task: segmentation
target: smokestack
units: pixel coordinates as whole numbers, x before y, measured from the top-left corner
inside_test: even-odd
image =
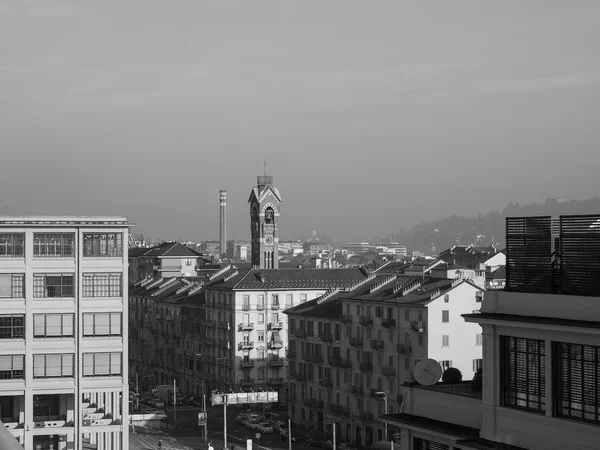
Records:
[[[220,246],[220,255],[227,252],[226,226],[226,196],[227,194],[225,190],[220,190],[220,228],[219,232]]]

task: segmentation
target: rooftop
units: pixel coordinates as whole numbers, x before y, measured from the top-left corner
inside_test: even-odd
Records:
[[[126,217],[116,216],[0,216],[0,225],[35,225],[48,226],[65,225],[88,226],[108,225],[133,226],[128,222]]]

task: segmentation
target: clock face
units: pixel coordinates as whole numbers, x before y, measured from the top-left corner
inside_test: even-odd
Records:
[[[271,235],[267,235],[265,238],[265,244],[268,245],[272,245],[273,243],[273,237]]]

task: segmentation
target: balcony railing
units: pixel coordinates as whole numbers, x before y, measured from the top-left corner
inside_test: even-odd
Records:
[[[382,365],[381,370],[382,375],[389,377],[395,377],[396,375],[396,370],[394,367],[388,366],[383,366]]]
[[[279,330],[283,329],[283,322],[274,322],[268,324],[268,330]]]
[[[254,329],[254,325],[253,323],[249,323],[245,324],[243,323],[238,325],[238,330],[239,332],[244,331],[251,331]]]
[[[282,385],[286,382],[285,381],[283,377],[280,377],[276,378],[271,378],[269,379],[267,384],[273,386],[277,386]]]
[[[386,318],[382,319],[382,326],[386,328],[395,328],[396,326],[396,320],[391,318]]]
[[[317,409],[322,409],[324,404],[324,402],[323,401],[314,399],[306,398],[303,402],[306,406]]]
[[[361,372],[363,372],[368,373],[373,372],[373,364],[369,362],[364,362],[366,363],[360,363],[360,365],[359,367]]]
[[[296,353],[295,349],[289,349],[289,347],[286,351],[286,357],[290,358],[294,358],[296,357]]]
[[[240,363],[241,368],[250,368],[254,367],[255,363],[253,360],[242,360]]]
[[[280,305],[278,304],[272,304],[271,306],[271,310],[278,310],[280,309]]]
[[[329,357],[328,361],[331,366],[343,368],[348,368],[352,367],[352,363],[350,360],[341,358],[339,357]]]
[[[344,323],[352,323],[353,321],[353,316],[350,314],[341,314],[340,317],[340,321]]]
[[[363,343],[363,338],[361,337],[350,337],[350,345],[356,347],[361,347],[362,349]]]
[[[269,366],[272,367],[280,367],[284,366],[284,360],[282,359],[273,359],[269,360]]]
[[[370,343],[371,348],[378,351],[382,351],[384,350],[385,342],[382,340],[371,340]]]
[[[329,405],[329,409],[333,414],[340,415],[347,415],[349,411],[346,407],[340,405],[331,404]]]
[[[256,306],[257,311],[263,311],[265,308],[263,304],[259,304],[258,306],[257,304],[257,308]]]
[[[414,331],[418,331],[416,332],[423,333],[425,330],[425,326],[423,321],[411,321],[410,324],[410,328]]]
[[[254,348],[254,342],[250,341],[246,341],[238,343],[238,350],[249,350]]]
[[[277,342],[273,341],[267,344],[267,348],[270,349],[280,349],[283,347],[283,343],[281,341]]]
[[[373,323],[373,317],[369,316],[360,316],[359,319],[359,323],[362,325],[372,325]]]
[[[314,354],[308,354],[308,352],[305,356],[305,360],[311,362],[318,363],[322,363],[324,359],[323,356]]]
[[[333,335],[329,333],[319,333],[319,337],[322,341],[330,343],[331,342],[333,342]]]
[[[360,385],[352,384],[350,387],[350,391],[354,394],[361,394],[363,393],[363,389],[362,385]]]
[[[403,354],[408,355],[412,354],[412,347],[410,344],[400,343],[398,344],[397,345],[397,352]]]
[[[254,378],[248,378],[246,379],[242,379],[240,383],[243,386],[254,386],[255,382]]]

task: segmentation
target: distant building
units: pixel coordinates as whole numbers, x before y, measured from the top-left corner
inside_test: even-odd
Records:
[[[257,176],[257,185],[252,190],[248,202],[250,206],[251,235],[252,249],[251,262],[254,267],[269,269],[278,269],[279,259],[278,253],[279,249],[279,232],[278,228],[280,213],[280,206],[282,199],[277,188],[273,186],[273,176]]]
[[[0,421],[26,450],[53,449],[59,450],[93,448],[99,450],[128,449],[128,327],[122,324],[128,318],[127,292],[128,282],[127,259],[129,225],[125,217],[34,217],[0,217]]]
[[[357,243],[348,243],[346,246],[342,247],[350,253],[358,254],[373,250],[372,249],[372,246],[367,242],[361,242]]]

